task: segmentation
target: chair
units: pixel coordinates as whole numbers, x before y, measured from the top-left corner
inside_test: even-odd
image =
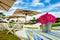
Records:
[[[6,30],[7,29],[8,30],[7,35],[9,32],[13,34],[13,31],[12,30],[14,29],[9,27],[9,23],[5,23],[4,25]]]
[[[12,26],[14,32],[21,30],[20,29],[19,25],[20,26],[19,24],[14,24],[13,28]]]
[[[3,31],[4,29],[3,23],[0,23],[0,31]]]

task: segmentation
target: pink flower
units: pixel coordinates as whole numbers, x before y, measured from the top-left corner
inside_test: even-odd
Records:
[[[38,19],[38,23],[45,24],[47,23],[46,16],[44,15],[40,16]]]
[[[56,22],[56,17],[51,14],[47,14],[46,17],[48,22]]]
[[[49,22],[55,22],[56,21],[56,17],[51,14],[48,14],[48,11],[47,13],[43,15],[38,18],[38,23],[45,24]]]

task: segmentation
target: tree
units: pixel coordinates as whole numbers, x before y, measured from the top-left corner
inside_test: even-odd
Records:
[[[5,16],[2,11],[1,13],[0,11],[0,17]]]
[[[30,20],[30,23],[34,23],[33,24],[37,23],[37,20],[34,16],[32,20]]]
[[[1,19],[0,20],[5,19],[4,16],[6,16],[2,13],[4,12],[0,12],[0,17]]]
[[[10,22],[12,23],[16,21],[12,20]]]
[[[2,11],[1,13],[0,11],[0,15],[5,16]]]
[[[60,18],[55,18],[57,19],[56,22],[57,23],[59,23],[60,22]]]

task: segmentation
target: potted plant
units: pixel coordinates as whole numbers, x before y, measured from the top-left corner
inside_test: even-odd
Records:
[[[52,31],[51,30],[52,23],[55,23],[56,21],[56,17],[54,15],[46,13],[47,14],[41,15],[38,19],[38,23],[41,23],[43,25],[42,28],[43,26],[42,31],[47,33]]]

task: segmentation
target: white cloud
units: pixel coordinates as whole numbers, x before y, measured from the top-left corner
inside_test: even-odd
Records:
[[[56,4],[51,5],[43,9],[40,9],[44,12],[45,11],[49,11],[55,8],[55,7],[59,7],[60,5],[60,3],[56,3]]]
[[[39,3],[39,0],[33,0],[33,4],[38,3]]]
[[[38,18],[42,15],[46,13],[41,13],[36,15],[35,15],[32,17]]]
[[[17,4],[21,2],[22,1],[17,1],[13,4]]]
[[[22,0],[17,0],[14,4],[24,3],[22,1]]]
[[[39,3],[39,0],[33,0],[32,5],[33,6],[38,6],[36,5],[44,6],[44,4],[43,3]]]
[[[55,16],[56,18],[60,18],[60,12],[49,12],[49,14],[51,14]],[[46,13],[46,12],[36,15],[35,15],[32,17],[38,18],[42,15]]]
[[[58,18],[60,18],[60,12],[50,12],[48,13],[52,14]]]
[[[40,10],[35,10],[35,11],[39,12],[43,12]]]
[[[5,16],[7,11],[3,10],[0,10],[1,13],[2,11],[4,15],[5,13]]]
[[[17,9],[12,9],[12,10],[7,12],[7,15],[12,15],[15,11]]]
[[[60,12],[48,12],[48,13],[53,15],[57,18],[60,18]],[[45,12],[43,13],[41,14],[43,14],[47,13]]]
[[[17,7],[12,7],[9,9],[17,9]]]
[[[17,0],[14,4],[14,5],[16,4],[23,3],[21,4],[26,3],[21,0]]]
[[[46,3],[49,3],[51,1],[49,0],[45,0]]]
[[[17,9],[17,7],[13,7],[13,6],[7,11],[9,12],[13,11]]]
[[[3,13],[6,15],[12,15],[17,8],[18,7],[13,7],[13,6],[7,11]]]

